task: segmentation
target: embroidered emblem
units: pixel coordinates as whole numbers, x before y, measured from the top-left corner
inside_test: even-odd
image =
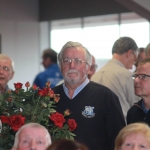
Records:
[[[94,107],[89,106],[85,106],[85,110],[83,112],[82,110],[82,115],[87,118],[91,118],[95,116],[95,114],[93,110],[94,110]]]

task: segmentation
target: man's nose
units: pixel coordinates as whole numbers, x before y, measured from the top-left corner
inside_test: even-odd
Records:
[[[3,69],[1,67],[0,69],[0,73],[3,73]]]
[[[133,150],[139,150],[141,149],[137,146],[139,145],[134,145],[132,149]]]
[[[134,82],[139,82],[140,80],[138,76],[135,78],[134,77]]]
[[[74,68],[75,67],[75,63],[74,60],[71,60],[70,65],[71,68]]]
[[[36,143],[33,139],[30,146],[30,150],[36,150]]]

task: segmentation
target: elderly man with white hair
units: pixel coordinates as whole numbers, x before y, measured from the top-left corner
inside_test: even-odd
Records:
[[[17,131],[17,132],[15,136],[14,146],[13,146],[12,150],[46,150],[46,149],[51,143],[51,138],[49,133],[47,129],[43,126],[37,123],[29,123],[24,125]]]
[[[58,61],[61,72],[64,78],[64,83],[60,85],[53,88],[54,92],[60,94],[60,100],[56,108],[57,112],[63,113],[66,108],[70,110],[71,112],[67,119],[76,119],[77,127],[74,132],[75,136],[75,140],[76,140],[88,146],[92,150],[114,150],[114,141],[117,135],[121,128],[125,126],[125,121],[124,123],[123,115],[120,104],[118,98],[112,91],[105,87],[99,84],[95,83],[91,81],[87,78],[88,72],[91,66],[92,60],[91,54],[88,51],[81,43],[69,41],[62,48],[58,56]]]
[[[7,83],[8,85],[9,79],[10,81],[13,77],[14,73],[14,63],[9,56],[8,56],[4,54],[0,54],[0,93],[4,93],[8,88],[9,90]]]

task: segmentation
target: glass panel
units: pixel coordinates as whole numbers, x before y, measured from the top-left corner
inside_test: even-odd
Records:
[[[73,29],[68,29],[52,30],[51,33],[51,48],[58,52],[59,52],[65,43],[69,41],[73,41],[82,43],[82,29],[80,28],[71,28]]]
[[[117,25],[109,25],[107,26],[91,27],[84,28],[83,33],[83,44],[86,45],[86,46],[97,59],[110,59],[112,56],[111,50],[113,45],[114,41],[119,38],[119,26]]]
[[[149,22],[145,19],[134,13],[124,13],[126,14],[121,14],[121,17],[122,21],[121,19],[120,32],[120,36],[128,36],[134,39],[138,46],[139,47],[146,47],[146,46],[149,42]]]
[[[118,14],[108,15],[99,16],[87,17],[83,18],[83,21],[81,18],[69,19],[52,21],[51,24],[51,47],[58,52],[60,51],[62,47],[66,42],[71,41],[81,42],[96,58],[97,63],[100,69],[109,59],[113,58],[112,57],[111,51],[114,43],[120,36],[129,36],[133,38],[135,40],[139,47],[145,47],[149,42],[149,22],[135,13],[124,13],[120,15],[121,21],[120,20],[121,23],[119,27]]]
[[[118,14],[114,14],[116,15],[107,15],[91,17],[86,17],[84,20],[83,39],[83,43],[91,53],[91,54],[95,56],[97,64],[98,64],[98,68],[97,70],[106,64],[108,60],[112,58],[112,54],[111,51],[115,40],[119,38],[119,31],[118,18]]]
[[[74,19],[68,19],[52,21],[51,24],[51,48],[58,52],[59,52],[65,43],[69,41],[74,41],[83,43],[82,42],[82,33],[81,22],[81,18],[76,18]]]

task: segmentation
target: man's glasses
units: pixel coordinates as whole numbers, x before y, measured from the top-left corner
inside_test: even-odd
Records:
[[[83,63],[89,64],[88,63],[78,58],[63,58],[62,61],[65,65],[69,65],[71,62],[75,62],[73,63],[78,66],[82,64]]]
[[[148,80],[146,79],[150,78],[150,75],[142,74],[134,74],[133,77],[133,79],[139,78],[141,80]]]
[[[10,71],[10,68],[9,68],[5,66],[4,67],[0,66],[0,70],[6,71]]]

